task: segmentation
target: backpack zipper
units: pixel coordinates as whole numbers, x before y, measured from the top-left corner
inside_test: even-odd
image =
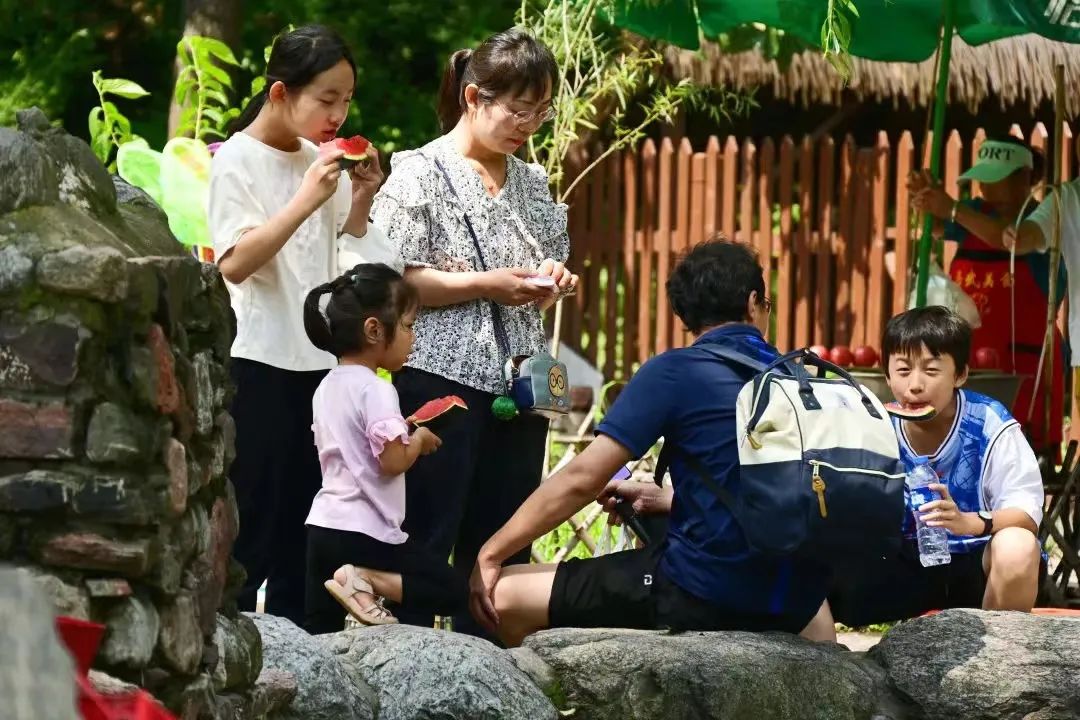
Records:
[[[821,474],[821,467],[826,467],[834,471],[878,476],[892,479],[903,478],[904,474],[892,474],[881,471],[858,468],[849,468],[839,467],[820,460],[808,460],[812,468],[811,489],[817,495],[820,517],[827,518],[827,508],[825,496],[826,484]]]
[[[813,470],[812,481],[811,486],[818,499],[819,511],[822,518],[827,518],[827,508],[824,493],[826,488],[826,484],[820,474],[820,465],[814,463]]]

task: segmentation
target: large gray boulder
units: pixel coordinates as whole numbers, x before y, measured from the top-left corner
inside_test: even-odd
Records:
[[[721,720],[898,720],[908,716],[891,695],[883,670],[838,645],[813,643],[782,633],[761,634],[733,632],[668,634],[656,631],[559,629],[541,632],[527,638],[523,649],[513,651],[515,658],[564,710],[574,710],[576,720],[622,720],[666,718],[713,718]]]
[[[52,604],[27,571],[0,567],[0,715],[7,720],[76,720],[74,664],[55,632]]]
[[[297,695],[290,708],[273,716],[274,720],[375,720],[375,696],[370,689],[355,680],[338,661],[337,657],[325,647],[323,636],[313,636],[286,619],[261,613],[244,613],[253,621],[261,636],[263,671],[278,670],[290,673],[294,676],[297,687]]]
[[[892,684],[920,710],[928,720],[1054,720],[1080,717],[1080,621],[1036,616],[1024,613],[953,610],[903,623],[892,629],[868,656],[884,667]]]
[[[350,675],[372,687],[378,695],[378,720],[553,720],[558,717],[556,709],[540,689],[516,666],[507,652],[484,640],[461,634],[405,625],[392,625],[351,630],[326,636],[327,649],[334,653]]]

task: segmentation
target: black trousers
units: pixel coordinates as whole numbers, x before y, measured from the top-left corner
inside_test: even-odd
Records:
[[[312,398],[326,371],[302,372],[285,370],[242,358],[233,358],[229,369],[237,390],[231,410],[236,426],[236,456],[229,473],[236,492],[240,523],[233,554],[246,570],[247,578],[237,599],[240,610],[255,611],[258,589],[266,580],[265,612],[289,619],[300,626],[304,619],[305,573],[305,521],[313,499],[321,485],[321,472],[312,432]]]
[[[470,409],[441,432],[442,445],[437,452],[420,458],[406,474],[406,515],[403,527],[411,539],[441,558],[453,557],[453,564],[466,578],[471,572],[480,548],[509,518],[540,483],[548,421],[541,416],[525,414],[507,422],[496,419],[490,409],[495,396],[420,370],[405,368],[394,376],[402,413],[407,416],[427,400],[455,393],[464,400]],[[432,612],[407,602],[395,611],[402,621],[430,627],[435,619]],[[455,631],[488,637],[466,611],[453,616]],[[509,559],[506,564],[527,563],[531,559],[528,547]]]
[[[447,564],[446,557],[432,554],[410,538],[403,544],[387,544],[362,533],[309,526],[307,544],[307,572],[305,629],[313,635],[343,630],[345,613],[337,601],[323,585],[344,564],[402,574],[402,598],[407,605],[420,611],[449,615],[467,611],[468,592],[467,577]]]

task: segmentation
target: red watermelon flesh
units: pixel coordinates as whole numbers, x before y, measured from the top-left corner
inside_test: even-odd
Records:
[[[892,416],[911,421],[917,422],[929,420],[936,416],[936,409],[931,406],[927,405],[915,408],[909,407],[894,401],[885,404],[886,411]]]
[[[417,427],[425,426],[437,433],[437,428],[444,428],[448,421],[468,409],[467,404],[459,397],[455,395],[451,395],[431,400],[425,403],[407,418],[407,422]]]
[[[363,161],[368,160],[368,150],[371,144],[364,136],[357,135],[350,138],[336,138],[329,142],[320,144],[320,151],[324,152],[329,148],[339,149],[345,153],[340,159],[339,163],[343,169],[348,169]]]

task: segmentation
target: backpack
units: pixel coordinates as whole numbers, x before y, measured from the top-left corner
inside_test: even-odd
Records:
[[[882,402],[844,370],[805,349],[786,354],[768,365],[726,346],[703,344],[692,346],[723,362],[748,368],[758,373],[742,387],[737,399],[736,416],[740,468],[736,492],[720,485],[698,459],[665,441],[657,465],[655,480],[659,484],[675,452],[730,511],[752,549],[767,555],[794,555],[810,557],[835,566],[850,558],[880,556],[898,548],[905,509],[904,488],[905,477],[894,428]],[[806,366],[815,366],[838,377],[812,376]]]

